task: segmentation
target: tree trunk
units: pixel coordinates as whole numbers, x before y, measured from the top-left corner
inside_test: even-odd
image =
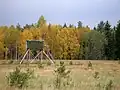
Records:
[[[18,55],[17,50],[17,42],[16,44],[16,61],[18,57],[17,56]]]
[[[8,51],[6,49],[5,54],[5,60],[7,60],[7,53]]]

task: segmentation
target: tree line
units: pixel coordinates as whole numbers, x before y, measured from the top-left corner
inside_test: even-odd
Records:
[[[47,24],[46,20],[45,20],[44,16],[41,16],[38,21],[37,23],[29,25],[27,24],[23,27],[22,27],[18,24],[15,26],[11,25],[10,27],[6,26],[0,26],[0,59],[20,59],[24,54],[26,50],[26,40],[44,40],[46,45],[48,45],[55,59],[67,59],[86,60],[115,60],[120,58],[120,21],[118,21],[116,26],[112,27],[108,21],[105,22],[101,21],[100,22],[97,26],[92,29],[91,29],[87,26],[83,26],[81,21],[78,22],[78,26],[71,25],[73,24],[67,25],[66,22],[63,26],[61,25],[55,24],[57,25],[51,24]]]

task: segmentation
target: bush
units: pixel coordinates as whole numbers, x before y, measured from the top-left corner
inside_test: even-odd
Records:
[[[105,89],[106,90],[112,90],[113,85],[113,81],[112,80],[108,80],[110,81],[106,84]]]
[[[29,79],[31,79],[33,75],[33,71],[28,70],[30,69],[26,70],[26,72],[22,72],[20,68],[16,67],[15,71],[9,73],[9,75],[7,77],[8,84],[11,86],[14,86],[20,88],[27,87]]]
[[[95,71],[97,72],[95,72],[93,77],[96,79],[99,78],[98,74],[99,76],[99,72]]]
[[[70,75],[70,71],[68,70],[66,70],[66,68],[64,64],[65,63],[61,61],[59,67],[56,68],[56,70],[54,70],[55,74],[55,78],[56,76],[55,80],[54,85],[55,83],[55,88],[60,88],[62,84],[63,85],[65,86],[68,85],[69,85],[70,81],[69,77],[70,79],[69,73]]]
[[[43,84],[44,83],[40,82],[40,90],[43,90]]]
[[[92,68],[92,64],[89,60],[88,64],[88,68]]]
[[[71,61],[70,60],[69,65],[73,65],[73,62]]]

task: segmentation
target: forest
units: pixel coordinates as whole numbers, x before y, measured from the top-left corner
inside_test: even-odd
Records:
[[[21,57],[25,54],[26,48],[26,40],[44,40],[46,45],[48,45],[51,51],[52,51],[52,55],[54,56],[54,59],[75,60],[116,60],[120,58],[120,20],[116,21],[117,23],[117,25],[113,27],[112,26],[109,21],[100,21],[98,25],[92,29],[87,26],[83,26],[82,22],[78,20],[78,25],[76,26],[72,25],[74,24],[67,25],[65,22],[64,25],[54,24],[47,24],[47,22],[44,17],[45,16],[41,16],[37,22],[38,23],[30,24],[32,25],[27,24],[24,26],[23,27],[18,23],[16,26],[12,25],[8,27],[9,26],[0,26],[0,58],[1,60],[6,59],[21,59]]]

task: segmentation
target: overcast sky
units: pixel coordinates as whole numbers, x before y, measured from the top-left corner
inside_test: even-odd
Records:
[[[83,22],[83,24],[92,27],[96,25],[102,20],[104,21],[109,20],[112,25],[115,25],[118,20],[120,20],[120,0],[0,0],[0,25],[15,25],[19,22],[21,26],[22,25],[36,23],[40,16],[43,15],[47,21],[48,23],[57,24],[63,24],[66,22],[67,24],[71,24],[69,23],[76,25],[79,20]]]

